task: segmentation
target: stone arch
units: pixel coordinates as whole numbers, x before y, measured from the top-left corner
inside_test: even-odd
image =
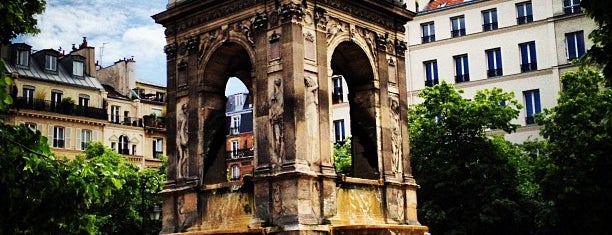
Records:
[[[250,45],[239,37],[231,37],[215,45],[205,54],[201,63],[202,73],[198,75],[200,88],[197,94],[198,137],[199,141],[198,151],[203,158],[203,165],[200,170],[202,184],[215,184],[227,182],[226,166],[225,159],[225,139],[228,132],[225,123],[225,107],[227,100],[225,96],[225,87],[230,77],[236,77],[246,85],[252,95],[254,91],[253,87],[254,53]]]
[[[356,40],[345,40],[339,42],[331,50],[331,56],[329,56],[329,65],[333,75],[342,75],[345,79],[348,86],[350,114],[352,155],[352,171],[351,176],[360,178],[375,179],[380,179],[380,168],[379,139],[378,121],[377,114],[379,105],[378,88],[375,69],[376,67],[372,55],[364,44],[360,45]]]

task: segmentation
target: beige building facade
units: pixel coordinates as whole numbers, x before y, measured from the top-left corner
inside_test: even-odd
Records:
[[[82,153],[89,142],[98,141],[126,156],[129,160],[141,168],[150,167],[159,167],[161,163],[160,156],[165,153],[165,123],[162,118],[165,105],[165,87],[134,80],[132,87],[141,87],[138,94],[134,91],[128,91],[135,96],[122,96],[114,89],[125,79],[120,74],[130,75],[134,79],[133,66],[133,59],[123,64],[131,63],[131,67],[125,66],[130,73],[121,73],[118,64],[97,71],[94,62],[94,48],[87,45],[86,38],[68,54],[53,49],[35,50],[25,43],[15,43],[2,48],[2,58],[5,63],[5,71],[10,75],[14,83],[10,91],[14,101],[8,113],[2,114],[1,118],[8,124],[25,124],[48,138],[50,147],[56,156],[70,159]],[[121,107],[125,115],[117,118],[112,107]],[[153,112],[156,118],[148,118]],[[105,79],[98,79],[100,74]]]
[[[581,12],[579,1],[543,0],[526,1],[522,0],[504,1],[500,0],[462,1],[439,0],[437,1],[419,1],[421,8],[414,20],[407,24],[408,57],[407,63],[409,103],[415,104],[423,101],[416,95],[426,87],[445,81],[463,89],[465,97],[473,97],[477,91],[497,87],[509,92],[514,92],[516,98],[523,106],[518,118],[511,122],[522,126],[514,133],[505,135],[507,140],[518,143],[531,139],[539,138],[539,127],[534,120],[534,116],[545,109],[554,107],[561,87],[559,79],[563,72],[575,68],[571,61],[583,55],[592,44],[588,39],[588,34],[595,28],[595,24]]]

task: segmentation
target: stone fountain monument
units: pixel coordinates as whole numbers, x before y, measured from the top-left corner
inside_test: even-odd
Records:
[[[168,158],[167,182],[163,193],[163,234],[175,233],[184,234],[424,234],[428,229],[417,221],[416,183],[411,174],[408,139],[404,24],[415,15],[396,0],[185,0],[170,2],[165,11],[153,16],[156,22],[164,26],[166,38],[168,106]],[[228,181],[225,163],[227,125],[225,121],[225,85],[230,77],[239,78],[248,88],[253,101],[253,113],[255,166],[253,175],[239,182]],[[352,139],[352,175],[338,175],[334,167],[331,134],[332,80],[333,75],[343,75],[348,85]]]

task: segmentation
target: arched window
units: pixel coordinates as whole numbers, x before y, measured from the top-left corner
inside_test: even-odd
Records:
[[[240,167],[237,165],[233,165],[231,168],[231,179],[232,181],[239,180],[240,180]]]
[[[122,134],[119,138],[119,151],[117,151],[121,154],[129,154],[129,140],[127,136],[123,135]]]

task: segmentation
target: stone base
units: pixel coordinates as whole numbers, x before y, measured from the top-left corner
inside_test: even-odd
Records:
[[[270,234],[279,235],[332,235],[330,234],[339,235],[374,235],[372,234],[381,235],[421,235],[428,234],[428,227],[419,225],[393,225],[383,224],[381,225],[355,225],[333,226],[314,226],[318,229],[307,229],[307,228],[288,231],[283,231],[276,228],[266,228],[243,230],[223,230],[201,231],[197,231],[182,233],[176,233],[182,235],[228,235],[232,234],[251,235],[266,235]]]
[[[423,235],[428,233],[428,227],[424,226],[416,225],[349,225],[345,226],[339,226],[333,228],[333,235],[370,235],[374,234],[379,235]]]

